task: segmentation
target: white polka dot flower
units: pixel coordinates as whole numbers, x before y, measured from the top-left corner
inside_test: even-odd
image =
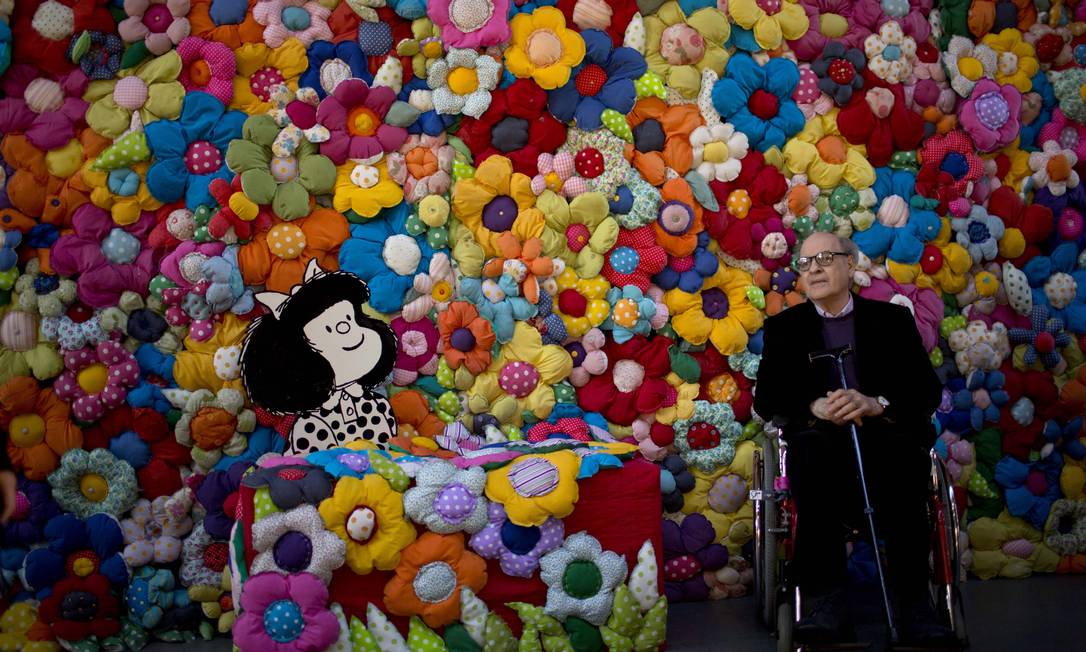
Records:
[[[569,536],[561,547],[543,556],[540,562],[541,578],[548,587],[545,611],[548,615],[564,620],[572,615],[598,626],[604,624],[611,612],[616,587],[626,579],[627,567],[624,557],[611,551],[604,551],[599,541],[584,531]]]
[[[415,486],[405,492],[403,500],[405,513],[412,521],[423,526],[430,531],[445,534],[461,531],[472,533],[478,532],[487,525],[487,501],[483,494],[486,482],[486,474],[480,466],[461,470],[447,461],[434,459],[423,466],[415,476]]]
[[[429,87],[433,89],[432,102],[435,113],[452,115],[461,114],[478,119],[490,106],[491,97],[490,92],[496,88],[500,77],[501,65],[492,57],[481,55],[473,49],[451,48],[444,58],[435,60],[431,65],[426,78]]]
[[[910,76],[916,60],[916,43],[913,38],[906,36],[898,22],[891,20],[882,25],[878,33],[869,35],[864,42],[864,48],[868,61],[868,67],[878,78],[892,84],[905,82]]]
[[[334,533],[324,528],[324,522],[316,507],[306,504],[287,511],[274,513],[259,520],[252,525],[252,545],[256,554],[250,569],[250,573],[272,572],[284,575],[296,573],[311,573],[327,583],[331,580],[332,572],[344,564],[346,547],[344,541]]]
[[[1031,178],[1035,188],[1045,187],[1055,196],[1062,196],[1070,189],[1076,188],[1081,180],[1075,169],[1078,159],[1077,154],[1070,149],[1064,149],[1055,141],[1050,140],[1044,143],[1042,152],[1032,152],[1029,156],[1029,166],[1033,173]]]
[[[169,496],[158,496],[153,502],[143,498],[139,500],[128,518],[121,521],[125,544],[124,557],[130,567],[144,566],[153,562],[157,564],[167,564],[176,561],[180,556],[182,548],[182,539],[193,529],[193,521],[186,512],[180,518],[176,518],[165,509]]]
[[[71,403],[73,415],[79,420],[88,422],[97,421],[109,410],[122,404],[127,396],[127,390],[139,382],[139,366],[134,357],[117,342],[107,341],[91,347],[67,351],[64,355],[65,371],[55,380],[54,389],[59,398]]]
[[[746,156],[750,146],[746,134],[736,131],[733,125],[725,122],[708,126],[700,126],[691,133],[690,140],[693,158],[692,165],[706,180],[731,181],[737,178],[742,168],[741,159]]]

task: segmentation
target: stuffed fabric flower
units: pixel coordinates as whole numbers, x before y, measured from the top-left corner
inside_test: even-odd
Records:
[[[237,111],[225,111],[223,104],[209,94],[192,91],[185,96],[180,118],[176,120],[158,120],[146,127],[147,143],[156,158],[147,175],[148,186],[155,198],[167,203],[184,199],[188,208],[193,211],[201,205],[211,205],[215,202],[207,189],[214,178],[230,179],[232,174],[225,164],[225,153],[231,140],[241,135],[245,114]]]
[[[401,204],[394,210],[389,211],[385,217],[368,221],[364,224],[350,225],[351,237],[340,246],[339,269],[353,273],[369,283],[371,288],[370,304],[377,310],[388,313],[397,312],[402,308],[409,292],[413,286],[416,274],[428,268],[434,252],[424,237],[407,235],[405,227],[409,211],[409,205]]]
[[[333,34],[328,22],[332,10],[313,0],[262,0],[252,9],[254,21],[265,26],[263,40],[268,47],[279,48],[287,39],[294,38],[307,47],[316,40],[332,40]]]
[[[454,148],[448,142],[447,136],[443,133],[437,136],[411,134],[398,151],[388,154],[389,173],[404,189],[404,198],[411,203],[418,203],[427,196],[447,194],[452,183],[451,173],[454,156]],[[446,216],[448,211],[447,203],[445,210]]]
[[[189,0],[125,0],[124,7],[127,17],[117,25],[117,31],[126,43],[143,42],[149,52],[154,55],[162,55],[174,47],[190,33],[190,25],[187,18],[190,8]]]
[[[564,527],[561,521],[551,516],[540,526],[524,526],[518,525],[509,520],[504,507],[497,503],[490,503],[488,509],[488,525],[470,538],[469,546],[483,557],[489,559],[498,559],[504,573],[514,577],[530,578],[538,567],[540,558],[560,546],[564,536]]]
[[[132,355],[117,342],[107,341],[95,346],[66,352],[64,356],[66,370],[56,380],[56,391],[58,397],[71,403],[73,414],[82,421],[96,421],[104,415],[107,409],[115,408],[124,402],[127,389],[135,385],[139,378],[138,364]]]
[[[721,353],[728,354],[740,352],[746,347],[749,335],[760,328],[764,319],[763,314],[751,305],[745,289],[753,283],[750,275],[739,269],[722,266],[714,276],[707,279],[699,293],[691,294],[676,288],[665,293],[664,300],[673,316],[672,324],[677,334],[692,343],[702,344],[709,340]]]
[[[1043,144],[1042,151],[1029,153],[1029,165],[1033,172],[1031,179],[1036,186],[1043,186],[1054,196],[1058,197],[1064,195],[1068,190],[1078,187],[1080,180],[1079,174],[1074,169],[1079,159],[1078,155],[1070,149],[1063,149],[1056,141],[1048,141]]]
[[[1008,145],[1018,136],[1020,129],[1018,118],[1022,104],[1022,96],[1013,86],[1005,85],[1001,87],[990,79],[982,79],[977,82],[969,99],[961,105],[959,116],[963,127],[969,134],[981,152],[989,152]]]
[[[548,108],[555,117],[564,122],[576,120],[577,128],[589,131],[599,129],[604,126],[602,116],[608,110],[624,115],[631,110],[636,99],[635,80],[639,79],[647,70],[643,57],[634,49],[627,47],[612,48],[611,39],[606,33],[596,29],[586,29],[580,33],[585,42],[586,54],[583,62],[572,70],[570,81],[548,93]]]
[[[688,172],[694,162],[690,139],[693,131],[702,125],[702,119],[694,104],[669,106],[657,97],[648,97],[638,101],[627,117],[633,136],[633,144],[626,146],[626,156],[646,181],[656,186],[663,185],[668,178],[668,169],[681,176]]]
[[[224,105],[230,105],[233,95],[233,81],[236,71],[236,61],[233,53],[227,46],[195,37],[190,37],[183,40],[176,49],[183,62],[179,80],[187,92],[201,91],[213,96]]]
[[[724,12],[714,6],[690,6],[694,10],[688,14],[679,2],[669,1],[660,6],[655,14],[644,17],[645,43],[645,59],[649,69],[660,76],[665,84],[674,88],[685,98],[695,98],[701,88],[703,70],[711,70],[718,74],[723,74],[729,55],[724,46],[731,33],[730,25]]]
[[[784,40],[795,40],[801,38],[808,29],[809,24],[806,12],[797,0],[782,0],[777,3],[760,3],[755,0],[729,0],[728,11],[736,26],[742,29],[732,35],[732,41],[741,49],[749,51],[772,50],[779,48]]]
[[[109,450],[99,449],[89,452],[79,449],[74,449],[67,452],[61,459],[59,468],[48,476],[49,482],[53,489],[54,496],[61,508],[81,518],[86,518],[94,514],[104,513],[119,517],[130,510],[136,503],[138,489],[135,472],[128,463],[117,458]]]
[[[487,582],[486,564],[478,555],[466,550],[462,534],[442,535],[427,531],[404,550],[394,576],[386,585],[384,591],[384,603],[390,613],[403,616],[420,616],[427,625],[434,628],[449,624],[459,618],[461,589],[466,588],[478,593]]]
[[[81,172],[83,180],[91,187],[91,200],[96,206],[110,211],[115,223],[124,227],[137,222],[143,211],[151,211],[159,208],[162,204],[151,195],[145,180],[149,164],[145,162],[128,167],[117,168],[108,172],[95,170],[90,166],[86,166]]]
[[[736,131],[733,125],[726,123],[700,126],[691,133],[690,142],[692,149],[692,167],[708,181],[715,180],[726,182],[734,180],[742,170],[740,160],[746,156],[749,148],[749,142],[746,134]]]
[[[799,80],[799,72],[795,64],[785,59],[772,59],[762,67],[747,54],[738,54],[729,61],[723,77],[715,83],[712,92],[712,102],[721,117],[747,136],[750,145],[764,151],[772,147],[783,147],[787,139],[801,130],[806,121],[792,97]]]
[[[292,93],[298,89],[298,77],[305,71],[307,62],[304,46],[295,39],[289,39],[277,48],[270,48],[262,43],[246,43],[233,51],[236,59],[236,75],[233,80],[233,96],[230,103],[230,108],[243,110],[250,115],[256,115],[268,112],[275,107],[272,98],[272,91],[276,84],[285,84]]]
[[[1032,78],[1040,68],[1033,45],[1023,39],[1022,33],[1018,29],[1008,28],[997,33],[990,33],[983,37],[982,44],[992,49],[998,55],[994,80],[1001,85],[1010,84],[1023,94],[1029,92],[1033,85]]]
[[[0,387],[0,425],[8,434],[7,454],[14,470],[22,472],[29,480],[44,480],[56,467],[61,456],[71,449],[79,449],[83,443],[82,431],[69,419],[69,406],[57,396],[52,388],[40,388],[35,380],[28,376],[16,376]]]
[[[503,232],[510,231],[520,240],[541,236],[545,215],[535,206],[536,198],[530,187],[530,179],[525,175],[513,172],[512,162],[504,156],[492,156],[479,165],[473,178],[458,181],[453,189],[451,202],[454,216],[472,232],[476,241],[490,257],[498,255],[497,239]]]
[[[172,426],[163,414],[147,408],[132,410],[126,404],[113,409],[92,427],[85,431],[84,444],[87,449],[107,448],[119,458],[129,463],[137,472],[137,477],[143,496],[150,500],[171,495],[182,488],[181,467],[191,464],[190,451],[176,441]]]
[[[437,321],[441,337],[444,360],[453,371],[463,366],[473,375],[481,374],[491,362],[491,349],[495,340],[495,334],[490,322],[480,316],[478,310],[469,302],[457,301],[449,304],[447,309],[438,313]]]
[[[237,455],[246,449],[246,435],[253,432],[256,426],[256,417],[252,410],[243,407],[244,399],[241,393],[233,389],[224,388],[215,393],[205,389],[192,392],[184,390],[167,390],[166,395],[182,413],[175,427],[177,441],[183,445],[192,447],[193,460],[199,468],[210,469],[216,465],[223,455]]]
[[[220,4],[221,0],[190,0],[191,9],[188,16],[192,35],[224,44],[235,50],[244,44],[261,42],[263,27],[253,17],[251,9],[258,0],[239,0],[228,5]]]
[[[595,625],[603,624],[611,612],[615,588],[625,580],[627,569],[625,558],[611,551],[604,551],[599,541],[586,532],[579,532],[568,537],[561,547],[543,556],[540,561],[540,577],[548,587],[545,612],[557,618],[567,618],[575,616]]]
[[[29,66],[16,66],[5,73],[3,87],[7,97],[0,102],[0,128],[6,133],[25,133],[29,142],[42,150],[56,149],[65,145],[74,137],[76,128],[87,108],[87,104],[81,97],[87,85],[87,77],[78,70],[55,81],[38,76],[38,71]]]
[[[508,18],[512,4],[509,0],[485,0],[481,6],[477,4],[462,4],[456,0],[435,0],[427,3],[427,14],[441,31],[442,40],[451,47],[464,48],[476,48],[497,45],[508,41],[510,37],[510,25]]]
[[[957,243],[966,248],[975,263],[994,259],[998,253],[998,241],[1003,237],[1005,229],[1003,222],[999,217],[990,214],[981,206],[977,205],[970,210],[967,216],[956,217],[951,221]]]
[[[387,162],[382,160],[375,165],[357,164],[350,161],[337,167],[337,171],[332,205],[335,210],[352,216],[356,221],[376,216],[381,210],[394,207],[403,201],[403,189],[389,174]]]
[[[256,235],[249,243],[242,245],[238,252],[238,266],[247,285],[263,285],[270,291],[285,292],[301,281],[306,267],[311,260],[317,260],[322,269],[334,272],[338,267],[338,251],[350,234],[347,220],[338,212],[324,208],[317,208],[312,213],[289,222],[275,222],[271,228]]]
[[[669,352],[672,342],[669,338],[658,336],[650,340],[639,334],[623,342],[610,342],[604,348],[607,364],[606,371],[591,378],[577,390],[578,404],[584,409],[602,414],[609,422],[621,425],[631,425],[640,414],[653,413],[673,401],[675,395],[666,378],[671,370],[671,362]]]
[[[282,575],[270,571],[249,577],[241,589],[241,615],[234,624],[233,634],[239,648],[245,650],[276,649],[289,644],[291,648],[300,652],[316,652],[326,649],[336,642],[340,629],[335,615],[328,608],[328,589],[318,577],[309,573]]]
[[[783,152],[788,169],[794,174],[804,174],[823,190],[830,190],[845,182],[858,191],[868,187],[875,181],[875,171],[866,156],[866,149],[861,145],[850,145],[838,129],[838,110],[833,111],[810,120],[799,133],[784,146]]]
[[[962,97],[969,97],[972,93],[974,87],[980,79],[994,77],[999,56],[996,52],[986,45],[973,43],[973,41],[963,36],[952,36],[943,55],[943,61],[949,73],[951,87]]]
[[[546,224],[541,235],[546,253],[551,256],[561,258],[582,278],[590,278],[599,274],[604,262],[604,255],[616,244],[619,228],[613,217],[609,216],[607,200],[601,193],[584,193],[568,202],[553,192],[545,191],[539,198],[536,205],[544,213]]]
[[[864,51],[868,59],[868,67],[875,76],[889,84],[904,83],[909,77],[916,59],[916,41],[905,34],[898,22],[892,20],[883,24],[877,33],[873,33],[864,40]]]
[[[326,529],[317,508],[311,505],[303,505],[287,511],[274,513],[260,519],[253,524],[252,531],[253,548],[256,554],[250,568],[250,573],[272,572],[287,576],[294,573],[311,573],[327,583],[331,580],[332,572],[344,563],[345,545],[342,539]]]
[[[812,61],[820,55],[828,42],[833,41],[842,43],[846,48],[855,48],[862,47],[863,41],[870,33],[870,28],[860,21],[855,10],[856,3],[851,0],[800,0],[799,4],[803,9],[808,19],[809,27],[799,38],[789,41],[789,45],[796,54],[800,61]]]
[[[578,499],[578,487],[576,479],[579,472],[580,458],[570,450],[561,450],[539,455],[523,455],[508,465],[488,472],[485,495],[494,503],[502,505],[510,522],[519,527],[532,527],[543,526],[551,517],[561,519],[571,514]]]
[[[141,498],[132,509],[131,516],[121,521],[125,542],[124,557],[129,566],[134,567],[144,566],[153,562],[159,564],[167,564],[178,560],[182,550],[182,540],[191,530],[193,526],[192,520],[187,514],[180,518],[176,518],[167,511],[166,504],[169,499],[165,496],[160,496],[153,502]]]
[[[541,7],[530,13],[519,13],[510,20],[511,35],[508,48],[504,53],[506,69],[517,78],[532,78],[546,91],[565,85],[570,78],[572,68],[580,63],[585,58],[586,48],[585,42],[578,33],[566,27],[566,20],[561,11],[552,7]]]
[[[398,150],[408,137],[405,129],[387,123],[386,118],[396,99],[394,90],[384,86],[369,87],[363,80],[351,79],[341,82],[318,106],[316,121],[329,129],[331,137],[321,144],[321,153],[339,165],[351,159],[374,164],[385,154]]]
[[[439,115],[448,114],[454,115],[461,114],[478,119],[489,107],[491,99],[490,92],[496,88],[499,80],[501,65],[491,56],[481,56],[473,49],[463,49],[451,48],[443,59],[439,59],[430,66],[426,78],[428,86],[433,89],[432,100],[434,109]]]
[[[471,533],[480,531],[487,523],[487,502],[483,495],[487,474],[479,467],[461,470],[452,464],[441,460],[434,460],[425,464],[415,476],[415,486],[404,493],[404,511],[411,520],[424,526],[427,530],[441,534],[448,534],[460,531]]]
[[[378,474],[369,474],[362,478],[346,477],[339,480],[332,495],[318,505],[326,527],[346,543],[346,563],[356,574],[365,575],[375,570],[392,570],[399,564],[401,551],[416,539],[415,528],[404,518],[402,496],[397,492],[393,491],[386,480]]]

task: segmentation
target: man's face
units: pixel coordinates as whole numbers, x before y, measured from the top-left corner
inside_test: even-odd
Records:
[[[810,268],[800,274],[806,287],[806,294],[810,299],[821,300],[848,292],[851,282],[851,262],[847,256],[835,255],[832,264],[823,268],[813,259],[817,254],[824,251],[838,252],[842,250],[837,238],[830,234],[821,232],[811,235],[802,245],[799,255],[811,258]]]

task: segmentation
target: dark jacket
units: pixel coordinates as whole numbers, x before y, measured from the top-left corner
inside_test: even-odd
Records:
[[[941,401],[942,388],[924,348],[913,317],[907,308],[890,303],[865,299],[854,294],[855,351],[859,392],[872,397],[883,396],[891,403],[882,416],[876,419],[864,419],[863,431],[891,430],[916,437],[917,443],[928,449],[936,439],[931,417]],[[764,347],[755,390],[754,407],[757,414],[768,421],[776,416],[784,416],[788,422],[788,428],[834,428],[833,423],[817,420],[810,412],[810,404],[827,393],[833,369],[831,360],[811,362],[807,354],[824,350],[821,318],[809,301],[786,310],[767,320],[764,325]]]

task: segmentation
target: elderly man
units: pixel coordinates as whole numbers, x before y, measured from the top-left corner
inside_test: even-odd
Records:
[[[950,632],[936,623],[928,592],[928,524],[925,500],[930,463],[927,455],[936,435],[930,418],[940,401],[941,389],[909,310],[897,305],[864,299],[851,293],[851,277],[859,253],[852,241],[821,231],[805,239],[796,266],[806,286],[807,301],[765,321],[764,346],[753,407],[764,419],[783,418],[789,448],[788,473],[799,516],[793,569],[808,608],[795,633],[809,643],[847,640],[851,636],[845,600],[847,523],[863,523],[862,497],[848,422],[858,424],[868,486],[877,519],[879,536],[886,542],[890,581],[899,603],[900,623],[904,639],[919,641],[948,638]],[[810,361],[809,354],[847,345],[854,351],[842,361],[849,389],[843,389],[832,360]]]

